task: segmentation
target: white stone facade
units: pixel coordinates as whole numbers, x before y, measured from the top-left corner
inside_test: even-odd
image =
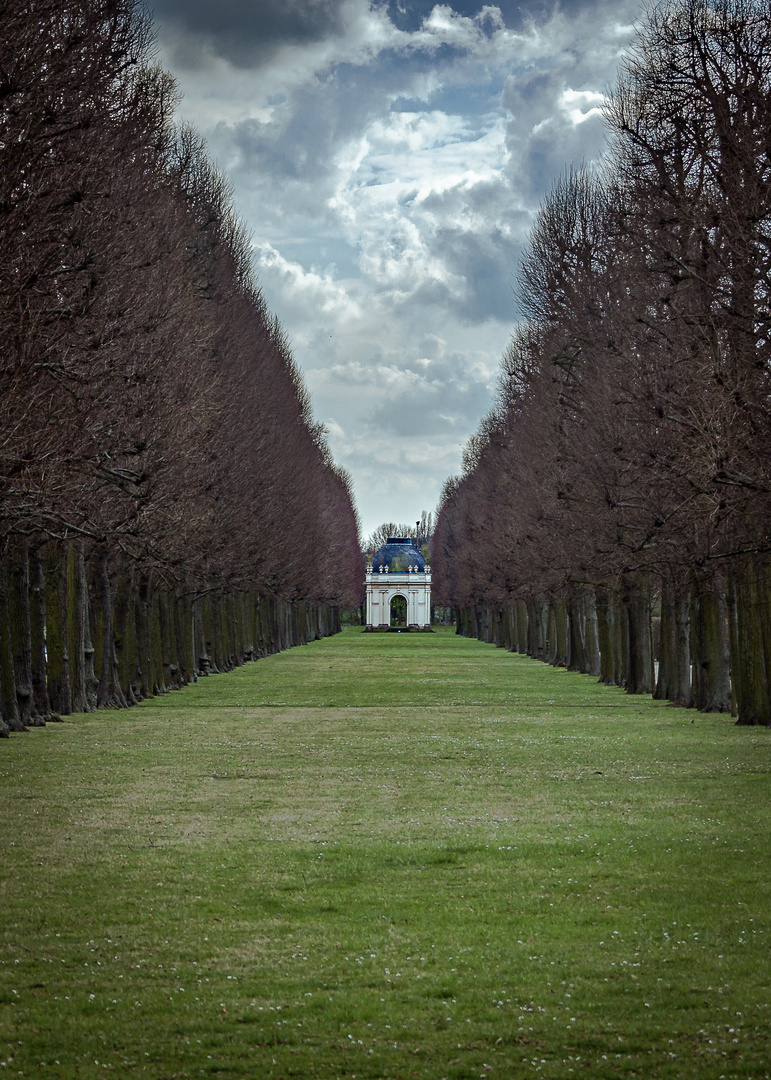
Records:
[[[397,597],[403,597],[406,602],[406,629],[429,631],[431,615],[431,570],[429,565],[422,571],[416,567],[406,571],[390,572],[386,566],[375,571],[368,565],[366,577],[366,621],[368,630],[388,629],[392,627],[392,601]]]

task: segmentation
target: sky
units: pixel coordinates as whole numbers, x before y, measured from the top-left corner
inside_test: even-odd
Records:
[[[499,364],[519,317],[516,299],[517,264],[542,197],[570,164],[590,163],[602,155],[605,139],[599,110],[642,11],[638,0],[565,0],[561,3],[393,0],[154,0],[159,62],[176,77],[182,97],[177,112],[205,138],[210,155],[232,184],[235,207],[251,236],[256,274],[270,311],[279,318],[310,393],[315,419],[326,426],[333,458],[350,473],[364,537],[386,521],[410,523],[437,507],[443,482],[460,471],[463,446],[493,404]]]

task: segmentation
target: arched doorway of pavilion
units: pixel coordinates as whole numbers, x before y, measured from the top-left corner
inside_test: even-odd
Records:
[[[395,594],[391,600],[390,605],[390,626],[393,628],[406,628],[407,624],[407,599],[399,594]]]

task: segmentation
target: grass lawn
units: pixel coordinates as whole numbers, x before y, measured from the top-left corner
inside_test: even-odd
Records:
[[[660,705],[455,635],[377,635],[350,628],[341,635],[264,660],[130,710],[79,715],[0,743],[0,1077],[451,1078],[758,1078],[771,1076],[771,732]]]

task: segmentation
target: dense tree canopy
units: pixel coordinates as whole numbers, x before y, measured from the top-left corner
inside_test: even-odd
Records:
[[[89,0],[76,4],[37,0],[7,0],[0,43],[0,327],[2,331],[0,469],[0,734],[56,712],[108,701],[122,703],[210,669],[335,627],[337,607],[357,603],[363,586],[358,529],[348,478],[332,461],[282,330],[268,311],[251,271],[250,243],[233,212],[229,187],[208,160],[196,133],[173,126],[174,84],[151,60],[152,28],[136,0]]]
[[[527,322],[517,330],[503,362],[498,399],[468,448],[462,477],[447,482],[437,523],[433,550],[440,600],[466,610],[466,631],[498,636],[554,662],[569,663],[640,692],[653,688],[651,603],[661,612],[657,695],[704,708],[735,708],[741,722],[771,722],[768,658],[771,654],[771,396],[771,14],[757,0],[666,0],[649,11],[605,107],[610,150],[603,171],[569,170],[541,206],[520,271],[520,301]]]

